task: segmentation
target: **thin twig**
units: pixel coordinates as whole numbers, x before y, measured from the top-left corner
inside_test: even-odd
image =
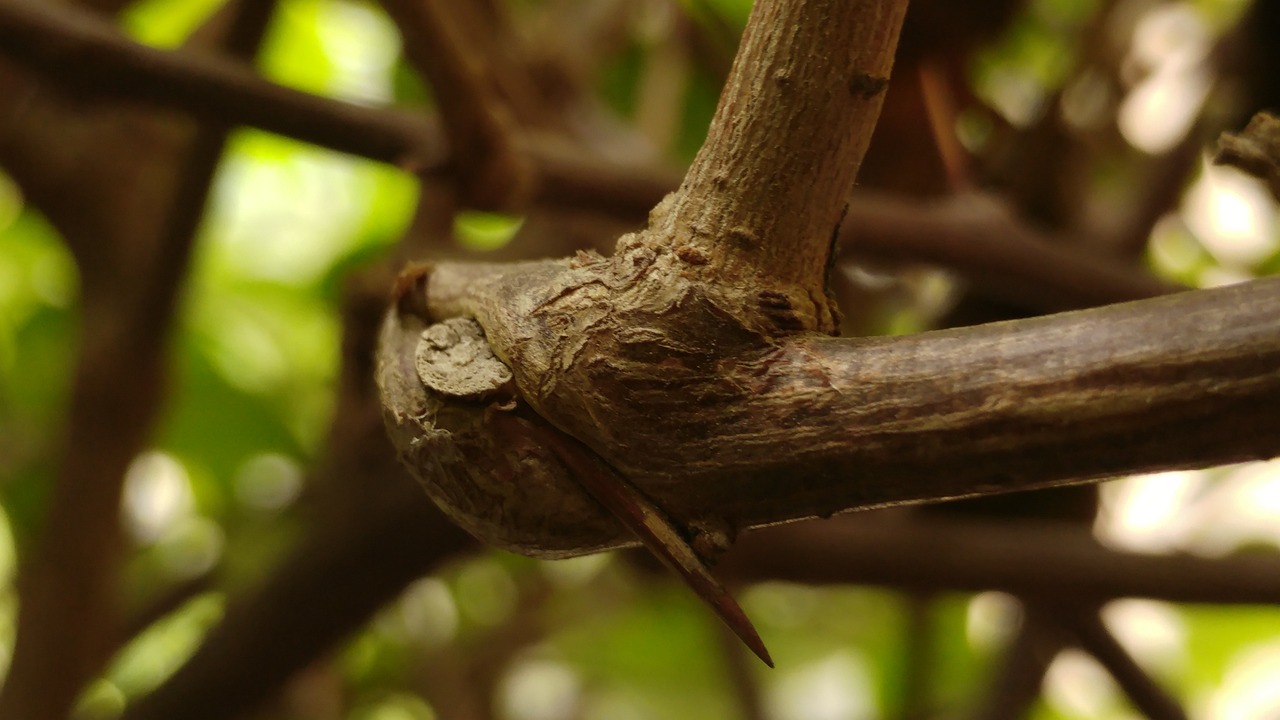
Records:
[[[902,652],[905,657],[900,675],[900,689],[898,693],[901,708],[897,717],[901,720],[926,720],[933,716],[932,684],[937,668],[934,639],[935,629],[932,612],[936,597],[930,592],[909,592],[901,598],[902,611],[907,615]]]
[[[724,662],[731,690],[740,711],[742,720],[766,720],[767,716],[760,686],[755,673],[755,665],[749,659],[739,638],[726,626],[721,625],[716,628],[719,650]]]
[[[994,679],[972,716],[972,720],[1020,720],[1026,716],[1041,693],[1043,678],[1050,664],[1065,644],[1060,634],[1031,615],[1024,613],[1020,628],[1000,659]]]
[[[1186,720],[1187,714],[1180,704],[1142,668],[1102,622],[1097,605],[1072,605],[1050,604],[1042,606],[1036,602],[1037,613],[1043,613],[1047,621],[1058,624],[1069,632],[1073,641],[1097,660],[1111,675],[1141,713],[1152,720]]]
[[[1218,140],[1219,149],[1213,163],[1234,166],[1265,181],[1275,197],[1280,200],[1280,118],[1268,112],[1260,112],[1253,117],[1245,129],[1238,133],[1223,133]]]
[[[285,681],[365,623],[380,608],[398,595],[408,584],[471,543],[469,538],[434,510],[418,488],[402,476],[375,473],[364,477],[366,488],[379,487],[387,501],[341,524],[314,525],[310,534],[251,595],[234,603],[223,620],[208,636],[194,655],[155,691],[128,708],[121,720],[212,720],[237,716],[270,698]]]

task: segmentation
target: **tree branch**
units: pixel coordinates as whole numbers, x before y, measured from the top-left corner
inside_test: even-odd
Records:
[[[446,174],[449,161],[437,124],[424,117],[391,109],[358,106],[300,92],[263,80],[244,67],[215,58],[156,50],[133,43],[107,25],[54,6],[24,7],[0,1],[0,52],[20,60],[49,77],[82,89],[85,67],[95,71],[94,93],[108,92],[229,123],[249,125],[331,149],[415,169],[426,175]],[[927,262],[958,270],[976,282],[980,291],[1039,310],[1073,309],[1152,296],[1168,288],[1144,276],[1086,258],[1042,237],[1002,212],[985,212],[996,205],[987,199],[932,205],[885,196],[853,197],[840,233],[846,254]],[[587,157],[561,142],[542,142],[531,136],[518,140],[537,165],[534,201],[549,207],[589,209],[626,218],[639,218],[678,184],[676,175],[659,169],[621,165]]]
[[[823,295],[833,236],[879,113],[907,3],[894,0],[819,0],[805,3],[767,0],[756,3],[705,143],[678,190],[652,218],[650,233],[658,244],[695,251],[712,258],[716,276],[724,283],[767,278],[767,285],[796,286],[812,327],[832,330]]]
[[[1097,607],[1064,606],[1056,604],[1040,605],[1033,605],[1035,612],[1044,613],[1047,619],[1061,626],[1070,633],[1074,642],[1091,655],[1109,672],[1137,709],[1143,716],[1152,720],[1186,720],[1187,715],[1179,703],[1146,672],[1117,640],[1100,618]]]
[[[419,113],[360,106],[311,95],[264,80],[243,65],[210,55],[158,50],[132,42],[113,27],[85,14],[57,5],[0,1],[0,53],[78,92],[125,99],[189,113],[203,119],[255,127],[331,149],[387,163],[431,178],[452,174],[455,163],[433,120]],[[676,184],[674,176],[661,168],[636,168],[584,155],[566,146],[564,141],[528,133],[517,138],[519,152],[528,157],[535,170],[530,200],[551,207],[589,208],[633,218],[643,218],[655,201]]]
[[[735,529],[882,505],[943,500],[1102,479],[1119,474],[1218,465],[1280,454],[1280,438],[1271,432],[1280,415],[1280,278],[1041,318],[894,338],[842,340],[804,334],[762,347],[712,307],[680,293],[662,303],[685,303],[687,323],[656,336],[652,318],[619,325],[631,332],[604,352],[568,345],[563,356],[540,349],[529,339],[563,332],[546,308],[568,301],[589,277],[605,287],[624,283],[618,275],[597,275],[601,261],[490,266],[440,265],[431,271],[424,298],[432,317],[475,316],[535,407],[583,441],[675,518],[720,521]],[[556,515],[569,502],[547,484],[547,497],[529,499],[525,512],[549,517],[534,533],[557,552],[583,552],[618,544],[618,533],[585,536],[582,529],[603,524],[598,515]],[[394,425],[422,412],[383,392]],[[413,367],[398,366],[384,344],[383,370],[416,384]],[[587,395],[565,398],[555,380],[592,383]],[[568,376],[560,363],[577,356]]]
[[[118,629],[115,589],[123,542],[119,522],[120,497],[127,465],[144,446],[160,406],[164,382],[163,355],[177,293],[184,277],[195,231],[226,132],[225,126],[194,129],[151,118],[132,117],[107,109],[91,114],[53,98],[30,102],[6,132],[1,147],[5,152],[31,138],[66,151],[82,140],[89,146],[73,160],[75,167],[53,163],[16,167],[13,174],[62,233],[75,253],[81,275],[85,317],[79,358],[53,497],[34,553],[25,561],[20,582],[20,611],[12,666],[0,697],[0,716],[63,718],[115,643],[111,634]],[[243,55],[255,51],[275,6],[269,3],[232,3],[225,36],[201,38]],[[74,130],[75,142],[57,132],[61,129]]]
[[[1190,555],[1151,555],[1110,549],[1098,543],[1086,529],[1062,524],[959,521],[930,516],[927,522],[887,520],[872,514],[758,530],[741,537],[717,568],[728,579],[740,582],[778,580],[817,585],[842,584],[887,586],[915,592],[963,592],[1004,591],[1014,596],[1097,603],[1124,597],[1154,598],[1171,602],[1231,605],[1264,605],[1280,603],[1280,558],[1269,556],[1203,558]]]
[[[849,211],[841,230],[841,239],[846,255],[884,260],[926,263],[955,270],[985,296],[1043,312],[1070,310],[1154,297],[1184,289],[1087,253],[1083,248],[1064,246],[1031,229],[1014,217],[1008,207],[989,195],[961,194],[939,201],[922,201],[860,191],[850,201]]]
[[[1244,130],[1239,133],[1223,133],[1218,140],[1219,148],[1213,163],[1234,166],[1265,181],[1275,198],[1280,199],[1280,119],[1268,112],[1260,112],[1254,116]]]
[[[387,450],[369,364],[384,299],[385,273],[371,272],[358,277],[343,306],[343,361],[337,401],[326,454],[307,480],[315,502],[304,537],[257,588],[233,600],[224,618],[195,652],[166,682],[128,708],[123,720],[165,720],[176,717],[212,720],[239,716],[270,698],[283,684],[361,626],[413,581],[475,543],[466,534],[446,520],[396,464]]]
[[[455,15],[458,10],[439,0],[381,0],[381,5],[397,24],[404,39],[405,53],[432,85],[454,157],[466,160],[453,165],[467,205],[489,209],[517,208],[525,204],[533,182],[530,162],[518,149],[513,139],[516,128],[508,110],[486,80],[480,59],[468,45]]]
[[[971,717],[975,720],[1019,720],[1026,717],[1039,697],[1044,677],[1050,664],[1064,646],[1059,629],[1039,621],[1039,618],[1025,614],[1018,631],[1000,659],[995,677]]]
[[[114,96],[190,112],[199,117],[231,124],[247,124],[326,147],[405,167],[432,168],[441,164],[444,150],[428,120],[411,114],[377,110],[322,98],[263,80],[242,64],[212,55],[158,50],[133,42],[109,24],[57,4],[39,3],[0,2],[0,52],[80,92]]]

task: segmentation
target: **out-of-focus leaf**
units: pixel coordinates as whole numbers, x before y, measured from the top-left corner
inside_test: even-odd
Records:
[[[580,673],[587,692],[596,694],[596,702],[607,702],[610,695],[621,693],[637,698],[638,717],[671,717],[732,718],[734,714],[722,666],[718,622],[685,588],[664,582],[656,582],[613,612],[594,614],[562,629],[553,643]]]
[[[152,689],[171,674],[195,649],[208,630],[223,616],[224,599],[218,594],[207,594],[195,598],[133,639],[116,657],[105,674],[105,678],[117,687],[129,698],[137,697]]]
[[[141,0],[128,6],[121,17],[124,28],[137,40],[157,47],[170,48],[180,45],[197,25],[207,18],[222,4],[222,0]]]
[[[523,218],[495,213],[468,211],[457,214],[454,227],[456,237],[467,248],[480,251],[489,251],[499,249],[511,241],[523,223]]]
[[[260,54],[260,65],[264,75],[270,79],[295,88],[318,94],[327,94],[334,74],[334,61],[326,52],[317,32],[317,24],[327,0],[291,0],[282,4],[273,24],[273,31],[269,34]]]
[[[1182,610],[1188,632],[1188,665],[1187,680],[1191,690],[1203,690],[1220,685],[1228,665],[1245,648],[1256,643],[1280,641],[1280,609],[1260,607],[1214,607],[1188,606]]]

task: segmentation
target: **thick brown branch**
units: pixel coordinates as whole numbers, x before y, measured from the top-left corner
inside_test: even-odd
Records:
[[[628,447],[646,448],[646,457],[614,446],[604,454],[625,473],[664,475],[662,492],[648,486],[667,508],[683,500],[691,517],[718,512],[745,526],[887,503],[982,495],[1137,472],[1205,466],[1272,457],[1280,452],[1280,439],[1272,430],[1280,421],[1280,278],[1025,321],[867,341],[801,338],[728,371],[727,382],[741,385],[743,396],[664,417],[662,433],[641,431],[629,438]],[[690,439],[668,454],[660,450],[674,437]],[[653,428],[637,418],[614,418],[635,428]],[[648,413],[669,407],[649,397]]]
[[[593,448],[675,518],[716,520],[741,528],[888,504],[929,501],[1038,488],[1128,473],[1205,466],[1270,457],[1280,453],[1280,438],[1272,432],[1280,413],[1280,278],[1023,321],[894,338],[843,340],[807,335],[763,347],[688,285],[653,294],[652,260],[637,252],[627,262],[579,261],[491,268],[441,264],[430,276],[425,303],[436,316],[467,315],[477,317],[534,407]],[[612,331],[593,288],[618,287],[624,302],[630,282],[649,303]],[[595,546],[553,520],[539,531],[549,546],[577,545],[583,551],[617,543],[617,535],[601,536]],[[562,329],[561,311],[595,331],[576,345]],[[686,321],[677,327],[657,324],[677,309]],[[589,387],[582,396],[565,395],[556,382],[583,387]],[[538,346],[534,338],[565,345]]]

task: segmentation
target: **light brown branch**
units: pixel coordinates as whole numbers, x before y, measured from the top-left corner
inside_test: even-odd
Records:
[[[907,3],[876,0],[817,0],[813,2],[757,1],[705,142],[681,186],[650,222],[655,241],[675,249],[685,247],[712,258],[716,276],[724,283],[744,281],[791,288],[811,327],[833,331],[822,294],[832,246],[831,241],[878,117]]]

